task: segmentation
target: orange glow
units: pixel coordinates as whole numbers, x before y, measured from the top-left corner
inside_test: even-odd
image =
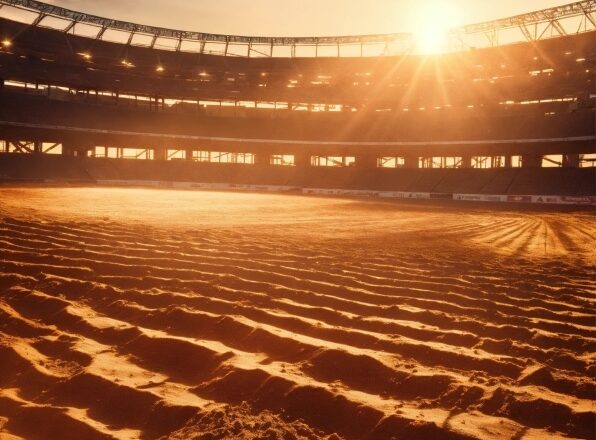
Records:
[[[434,54],[444,51],[448,48],[449,38],[449,31],[460,23],[462,17],[460,11],[454,7],[451,2],[444,0],[430,0],[422,2],[414,19],[415,23],[414,42],[416,51],[423,54]]]
[[[12,42],[10,40],[6,39],[5,38],[2,42],[2,46],[4,47],[8,47],[12,46]]]

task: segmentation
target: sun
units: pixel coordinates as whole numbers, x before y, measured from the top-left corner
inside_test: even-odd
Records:
[[[413,33],[416,52],[424,54],[433,54],[443,52],[447,50],[449,41],[448,35],[450,30],[457,26],[461,23],[461,15],[458,9],[449,0],[423,0],[414,17],[415,28]]]

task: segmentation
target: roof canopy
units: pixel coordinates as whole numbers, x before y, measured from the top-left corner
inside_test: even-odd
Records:
[[[110,32],[118,34],[118,42],[154,48],[206,53],[228,56],[260,57],[299,56],[366,56],[395,55],[410,52],[414,46],[414,38],[411,33],[341,36],[307,37],[275,37],[228,35],[178,30],[132,23],[79,12],[34,0],[0,0],[0,8],[13,10],[13,14],[0,11],[3,15],[38,26],[57,28],[66,33],[82,35],[82,27],[87,37],[109,40]],[[596,30],[596,0],[584,0],[565,5],[453,29],[449,33],[449,46],[455,50],[492,46],[523,41],[530,41]]]

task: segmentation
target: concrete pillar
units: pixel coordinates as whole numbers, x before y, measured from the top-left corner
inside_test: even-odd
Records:
[[[311,154],[309,153],[295,153],[295,165],[298,167],[302,167],[306,168],[311,166]]]
[[[542,165],[542,155],[531,154],[527,154],[522,156],[522,167],[525,168],[540,168]]]
[[[472,159],[471,155],[462,155],[461,162],[461,168],[471,168],[472,166]]]
[[[189,149],[185,149],[185,160],[192,161],[193,159],[193,149],[191,148]]]
[[[375,154],[360,154],[355,157],[355,167],[362,169],[373,169],[377,168],[377,158]]]
[[[270,164],[270,154],[268,153],[261,152],[259,153],[255,153],[255,165],[265,165],[265,166]]]
[[[510,155],[505,155],[505,160],[504,167],[507,168],[511,168],[512,166],[512,156]]]
[[[78,146],[76,150],[76,156],[81,157],[86,157],[88,156],[88,152],[93,148],[86,146]]]
[[[88,145],[81,145],[78,141],[77,143],[69,142],[62,142],[62,155],[68,156],[87,157],[89,151],[93,150],[94,146]],[[41,142],[40,147],[41,149]]]
[[[578,154],[566,154],[568,155],[563,155],[563,160],[562,166],[568,168],[577,168],[579,167],[580,159],[580,155]]]
[[[157,160],[163,160],[163,161],[167,160],[167,149],[164,147],[159,147],[154,149],[154,159]]]
[[[76,147],[71,143],[69,142],[63,142],[62,147],[62,155],[67,156],[74,156],[75,154]]]
[[[404,168],[409,168],[414,169],[419,168],[419,159],[417,155],[408,155],[404,156]]]
[[[34,141],[34,147],[33,152],[36,154],[41,154],[42,152],[42,145],[43,145],[41,141]]]

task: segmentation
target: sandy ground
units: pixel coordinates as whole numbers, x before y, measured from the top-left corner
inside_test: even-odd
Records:
[[[501,208],[446,204],[417,204],[280,195],[104,188],[0,188],[0,439],[322,439],[506,439],[595,438],[595,257],[596,217],[593,212],[516,212]]]

